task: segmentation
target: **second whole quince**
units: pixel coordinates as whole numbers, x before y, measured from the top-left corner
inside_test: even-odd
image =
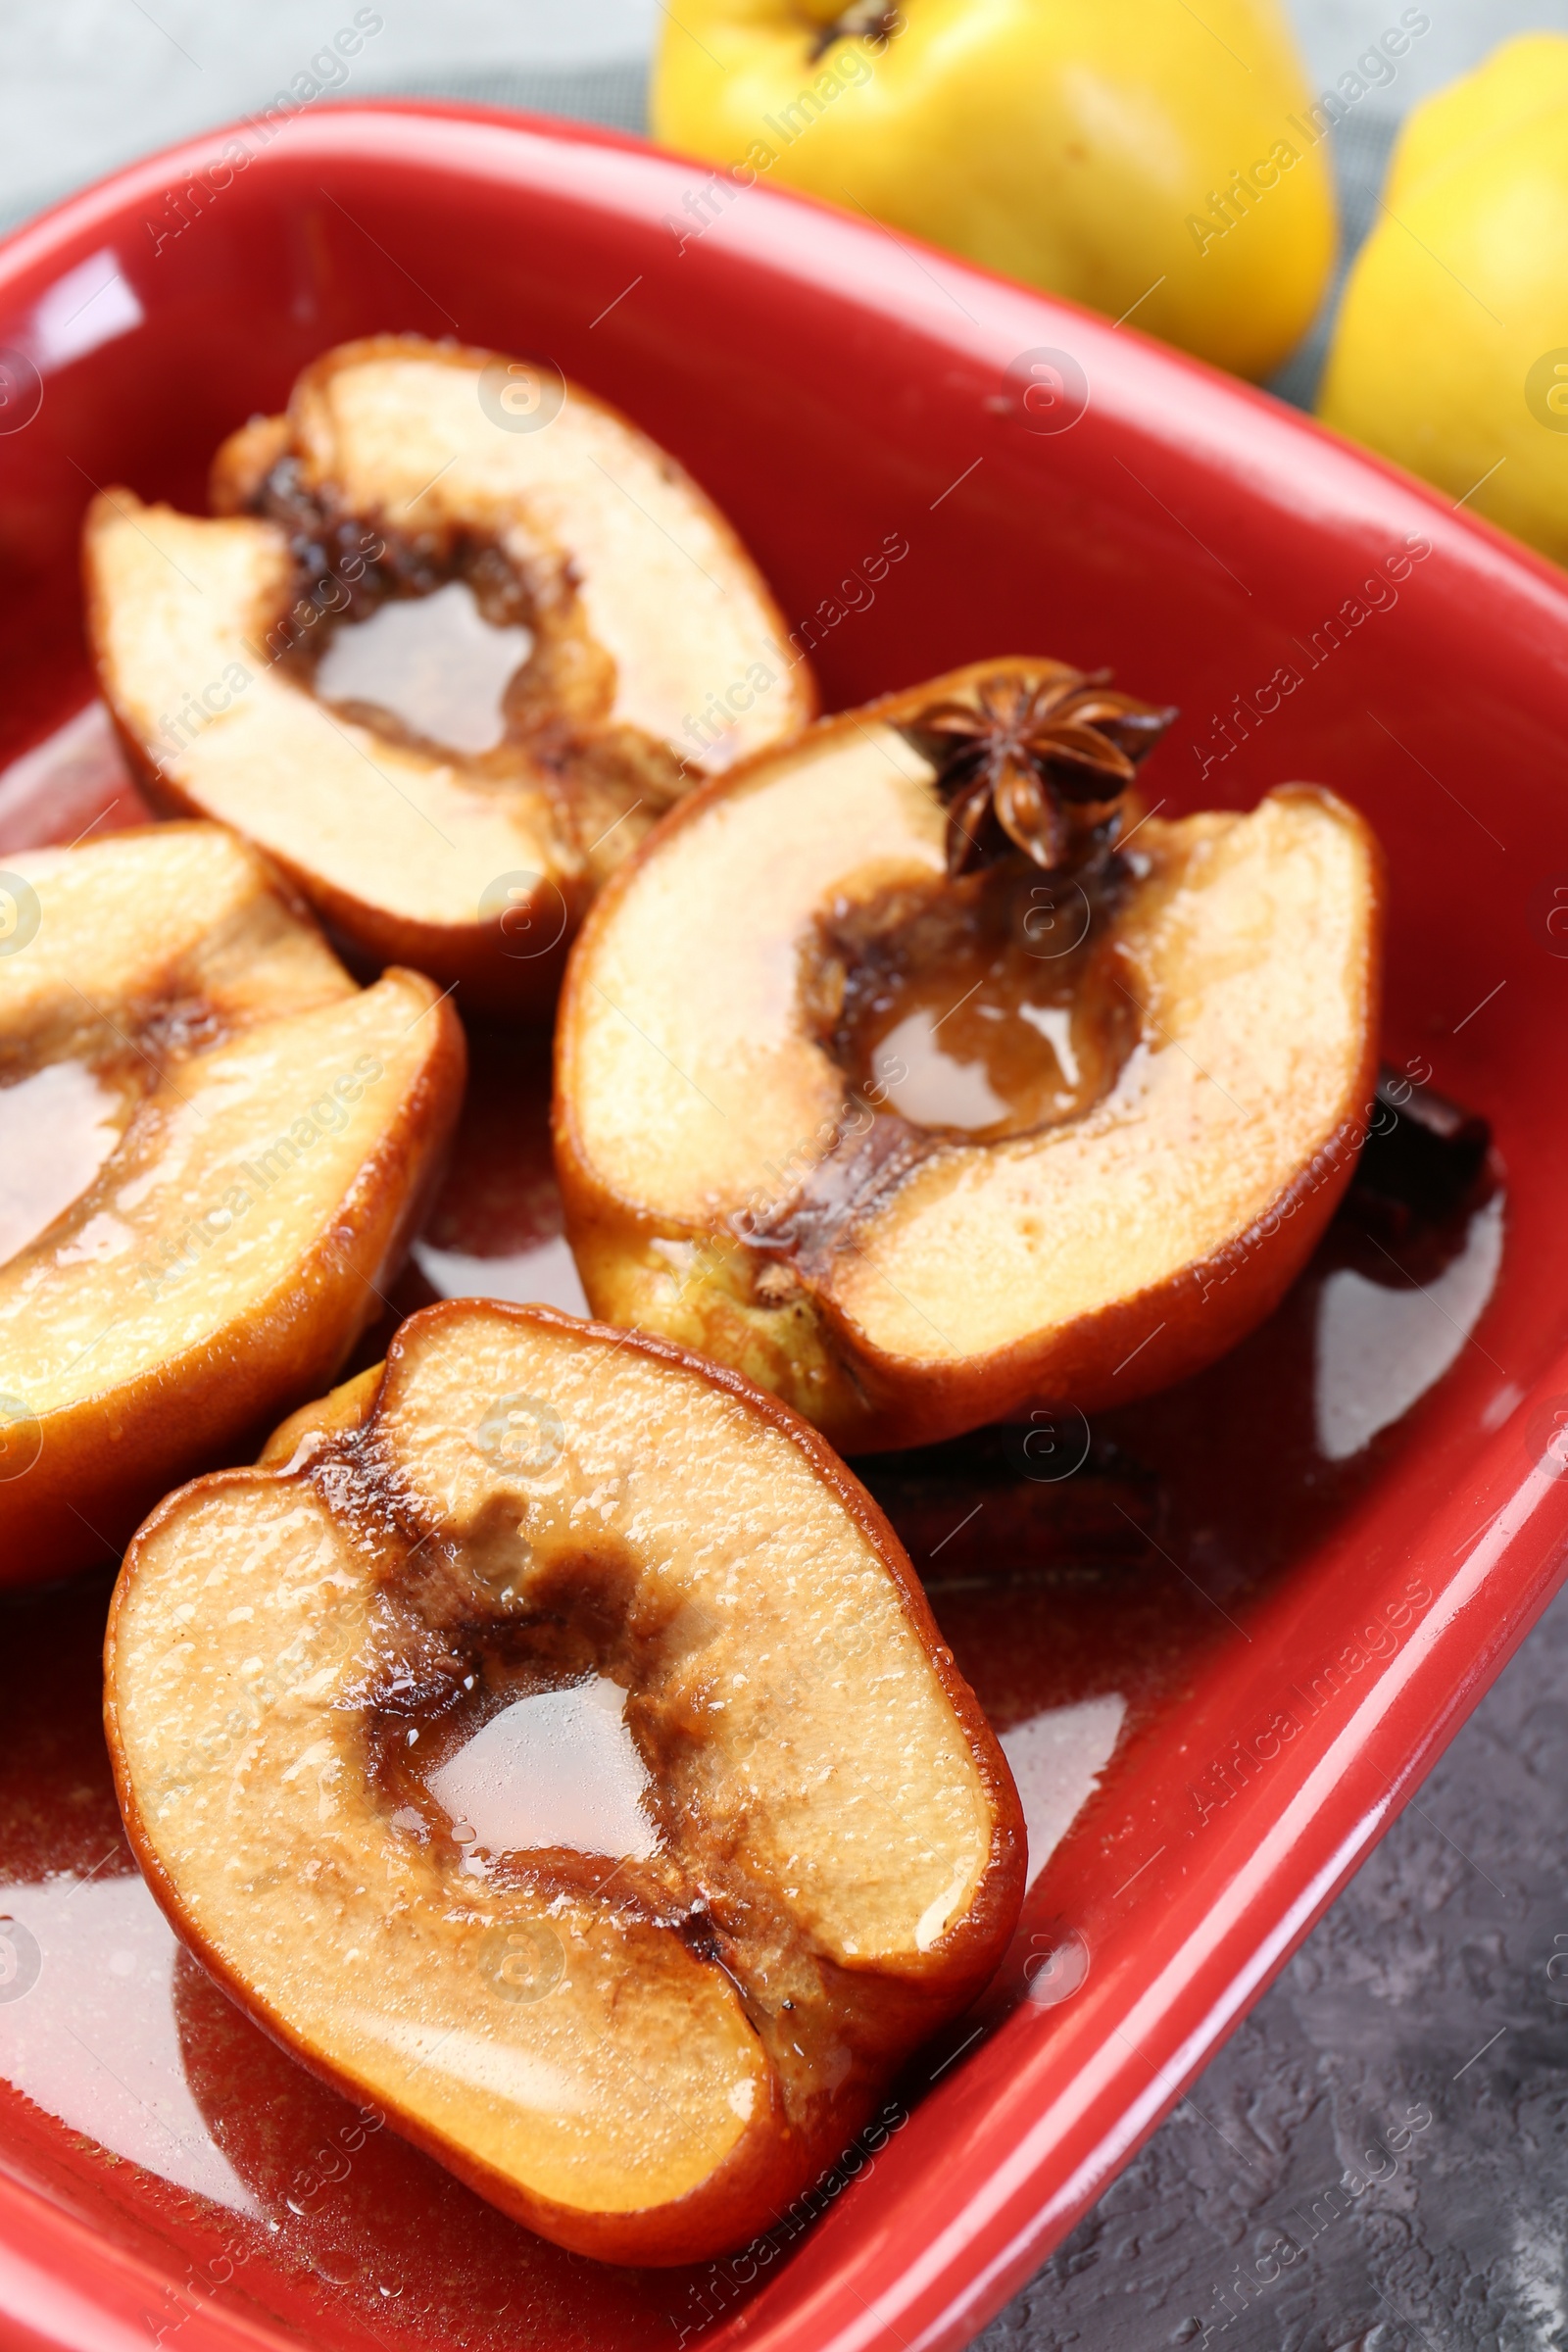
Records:
[[[1544,31],[1506,41],[1475,72],[1439,92],[1411,114],[1395,151],[1378,221],[1351,270],[1317,407],[1325,421],[1411,469],[1551,557],[1568,564],[1568,36]]]
[[[651,100],[655,137],[729,169],[730,188],[693,190],[688,216],[670,216],[683,240],[722,220],[735,194],[759,179],[802,189],[1119,318],[1248,377],[1268,375],[1312,321],[1333,262],[1337,226],[1325,149],[1312,138],[1303,74],[1279,0],[1210,0],[1201,18],[1162,0],[1127,0],[1108,10],[1058,0],[905,0],[901,8],[828,0],[688,0],[678,20],[667,12]]]

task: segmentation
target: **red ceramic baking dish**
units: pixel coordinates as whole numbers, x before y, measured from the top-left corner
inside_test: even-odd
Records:
[[[957,2346],[981,2327],[1125,2163],[1332,1899],[1550,1596],[1568,1539],[1558,1417],[1568,1406],[1568,1244],[1559,1204],[1568,1139],[1568,842],[1560,771],[1568,715],[1568,584],[1544,564],[1264,397],[1112,326],[842,216],[591,131],[448,106],[309,109],[281,128],[214,135],[130,169],[18,233],[0,252],[0,761],[34,748],[89,700],[76,570],[76,531],[94,486],[118,481],[200,509],[208,454],[249,413],[278,406],[304,361],[343,337],[401,328],[544,357],[628,412],[687,464],[749,539],[835,707],[996,652],[1062,655],[1184,714],[1147,775],[1170,808],[1247,805],[1281,779],[1320,779],[1364,808],[1383,837],[1392,881],[1384,1054],[1492,1122],[1494,1189],[1461,1233],[1426,1254],[1340,1229],[1269,1326],[1210,1375],[1087,1428],[1044,1422],[991,1452],[895,1475],[894,1508],[961,1663],[1010,1742],[1042,1857],[1014,1952],[989,1999],[912,2069],[845,2164],[745,2254],[690,2272],[617,2273],[540,2245],[299,2073],[174,1950],[119,1843],[95,1717],[105,1577],[5,1603],[0,1867],[0,2337],[16,2347],[569,2347],[733,2345],[777,2352]],[[0,842],[70,835],[134,808],[64,759],[0,778]]]

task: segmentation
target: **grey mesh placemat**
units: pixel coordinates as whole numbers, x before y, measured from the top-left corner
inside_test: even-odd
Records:
[[[639,133],[646,129],[648,69],[641,59],[625,59],[579,67],[527,69],[508,65],[424,74],[390,84],[371,94],[442,98],[548,114]]]
[[[1331,329],[1349,263],[1371,226],[1398,124],[1396,117],[1352,113],[1331,135],[1342,220],[1341,250],[1334,280],[1311,331],[1268,388],[1295,405],[1310,409],[1326,355]]]
[[[424,96],[549,114],[640,133],[646,122],[647,67],[641,58],[626,58],[576,67],[522,68],[507,64],[443,73],[437,70],[365,90],[369,96]],[[71,193],[74,182],[32,189],[0,208],[0,235]],[[259,90],[247,105],[231,108],[229,121],[269,105],[272,89]],[[113,159],[105,158],[104,170],[112,169]]]

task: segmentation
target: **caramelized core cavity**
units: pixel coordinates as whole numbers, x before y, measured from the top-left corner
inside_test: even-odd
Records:
[[[530,1881],[592,1888],[627,1863],[653,1863],[664,1847],[656,1778],[637,1735],[638,1716],[622,1658],[574,1610],[466,1621],[461,1631],[432,1642],[431,1629],[395,1602],[383,1612],[389,1642],[382,1658],[392,1669],[372,1694],[366,1725],[378,1783],[394,1823],[423,1842],[445,1847],[453,1866],[482,1882]],[[667,1865],[655,1878],[622,1885],[662,1912],[684,1891]],[[421,1652],[426,1672],[410,1683],[405,1670]]]
[[[605,715],[612,691],[612,677],[571,678],[577,693],[562,698],[560,669],[585,666],[562,662],[561,637],[586,638],[568,564],[543,550],[521,563],[492,537],[448,527],[415,537],[349,514],[302,483],[297,460],[286,456],[264,477],[253,510],[285,530],[294,566],[294,596],[268,646],[303,686],[393,738],[478,757],[518,733],[545,687],[583,720]],[[435,686],[411,694],[411,668],[446,667],[457,650],[467,676],[443,696]],[[454,714],[448,707],[466,683],[481,682],[493,725],[480,729],[471,713]],[[429,718],[447,721],[447,733],[436,733]]]
[[[683,778],[673,752],[639,729],[613,722],[616,663],[590,632],[570,556],[519,523],[503,537],[451,525],[416,535],[347,513],[330,494],[305,485],[297,459],[285,455],[263,479],[250,507],[285,531],[294,567],[289,607],[267,637],[268,651],[300,685],[340,713],[400,745],[459,762],[478,779],[543,781],[554,790],[564,833],[586,845],[638,802],[652,813],[675,797]]]
[[[608,1530],[584,1539],[562,1534],[558,1515],[512,1485],[491,1493],[466,1524],[425,1524],[386,1455],[372,1421],[327,1444],[297,1475],[317,1485],[334,1518],[376,1555],[371,1640],[335,1703],[360,1714],[370,1782],[385,1821],[427,1850],[464,1900],[525,1886],[549,1900],[602,1896],[626,1931],[664,1930],[728,1977],[780,2073],[807,2102],[821,2094],[811,2075],[859,2016],[862,1992],[810,1945],[775,1885],[756,1869],[713,1816],[714,1730],[691,1656],[710,1630]]]
[[[661,1621],[647,1604],[636,1563],[603,1533],[587,1544],[525,1533],[528,1507],[522,1492],[493,1494],[466,1527],[423,1526],[402,1506],[396,1478],[379,1459],[374,1432],[354,1432],[313,1456],[305,1474],[378,1555],[370,1651],[340,1702],[361,1709],[370,1774],[386,1818],[464,1876],[498,1886],[527,1884],[554,1891],[592,1892],[613,1879],[616,1909],[674,1925],[702,1905],[666,1831],[669,1779],[682,1741],[669,1737],[650,1689],[663,1657]]]
[[[466,756],[497,750],[506,738],[505,698],[510,681],[532,648],[533,633],[524,622],[495,624],[486,619],[470,582],[455,578],[421,598],[389,601],[361,622],[332,629],[316,664],[315,689],[320,699],[349,713],[372,712],[384,727],[387,715],[416,739],[430,740]]]
[[[1074,877],[1046,878],[1013,862],[857,904],[841,902],[819,923],[803,974],[808,1013],[821,1042],[863,1101],[931,1135],[989,1144],[1079,1119],[1109,1093],[1137,1038],[1132,999],[1117,986],[1116,950],[1108,918],[1126,879],[1114,860]]]
[[[944,1145],[1000,1143],[1080,1119],[1108,1095],[1139,1039],[1137,1002],[1122,982],[1113,913],[1131,880],[1150,871],[1146,858],[1119,858],[1102,843],[1072,872],[1049,877],[1016,858],[858,900],[842,899],[820,917],[802,954],[801,992],[808,1028],[846,1075],[846,1103],[835,1140],[791,1199],[747,1224],[746,1237],[763,1260],[753,1276],[753,1298],[762,1306],[793,1307],[798,1278],[825,1279],[846,1237]]]
[[[216,1007],[202,995],[175,990],[117,1006],[113,1019],[82,1000],[60,1010],[30,1037],[17,1041],[0,1054],[0,1265],[34,1244],[91,1189],[126,1134],[142,1102],[184,1058],[221,1041],[226,1027]],[[96,1242],[90,1225],[74,1247],[91,1250]]]

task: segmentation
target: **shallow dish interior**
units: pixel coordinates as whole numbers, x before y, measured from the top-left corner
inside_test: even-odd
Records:
[[[1492,1120],[1499,1188],[1428,1260],[1399,1255],[1342,1219],[1271,1324],[1207,1375],[1147,1404],[875,1473],[957,1654],[1012,1750],[1045,1861],[995,1995],[908,2075],[864,2145],[760,2246],[698,2273],[617,2274],[541,2246],[276,2053],[174,1947],[124,1853],[96,1725],[105,1577],[6,1602],[0,1858],[20,1959],[0,2011],[0,2309],[9,2309],[5,2246],[27,2215],[106,2310],[135,2277],[181,2341],[625,2346],[730,2336],[768,2345],[958,2343],[1084,2207],[1288,1952],[1550,1592],[1568,1495],[1543,1468],[1568,1323],[1559,1189],[1568,1103],[1550,1078],[1568,1011],[1568,964],[1550,918],[1568,890],[1555,765],[1568,712],[1568,600],[1556,574],[1264,400],[1109,327],[811,208],[758,191],[684,242],[665,223],[703,172],[607,140],[443,109],[319,111],[218,186],[220,137],[124,174],[0,251],[0,345],[41,405],[0,443],[0,766],[35,748],[87,701],[74,540],[92,489],[114,482],[201,511],[207,456],[247,414],[278,406],[304,361],[349,335],[402,328],[548,357],[666,443],[728,512],[770,579],[820,678],[829,710],[994,652],[1055,654],[1184,711],[1147,777],[1167,810],[1245,805],[1289,778],[1327,782],[1366,810],[1386,845],[1393,887],[1384,1054]],[[544,1143],[545,1066],[526,1041],[478,1031],[467,1138],[397,1302],[483,1287],[574,1302]],[[87,727],[55,756],[0,774],[0,850],[141,814]],[[171,187],[194,187],[188,230],[156,246],[144,224]],[[1045,367],[1072,395],[1041,411],[1023,396]]]

